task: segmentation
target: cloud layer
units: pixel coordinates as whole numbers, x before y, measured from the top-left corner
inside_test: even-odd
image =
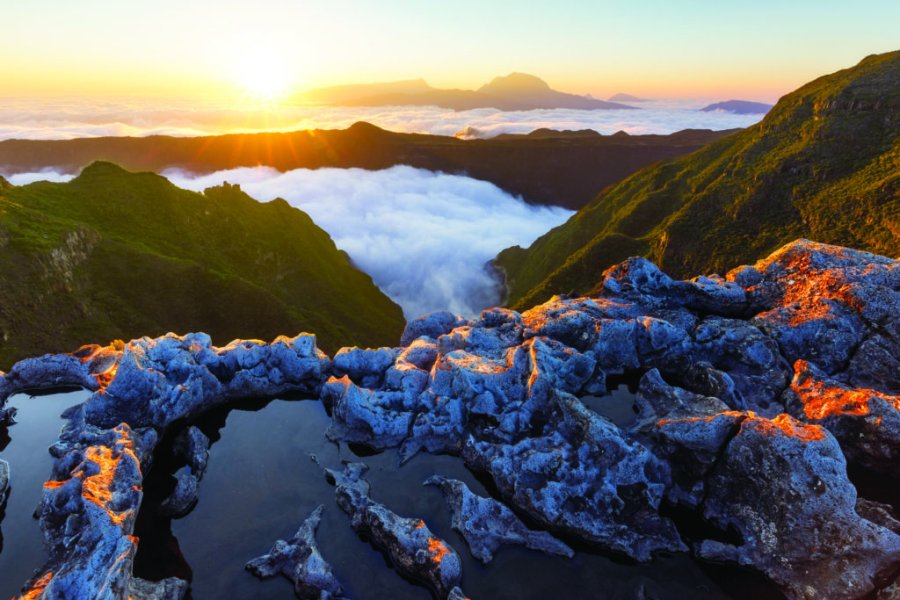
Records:
[[[345,128],[357,121],[363,120],[393,131],[453,135],[467,128],[476,129],[483,138],[505,133],[527,133],[542,127],[557,129],[593,129],[606,135],[622,130],[632,134],[665,134],[687,128],[726,129],[748,126],[758,121],[761,115],[737,115],[721,112],[703,112],[696,110],[706,102],[657,102],[641,105],[640,110],[539,110],[506,112],[493,109],[481,109],[456,112],[435,107],[340,107],[280,106],[261,111],[231,106],[187,103],[163,105],[158,103],[136,102],[38,101],[0,98],[0,139],[67,139],[79,137],[168,135],[192,136],[255,131],[286,131],[314,128]]]
[[[311,215],[315,222],[332,236],[337,246],[347,252],[359,268],[371,275],[376,284],[402,307],[408,319],[427,312],[444,309],[470,317],[501,300],[499,288],[483,266],[502,249],[514,245],[528,245],[541,234],[565,221],[572,213],[566,209],[530,206],[488,182],[402,166],[380,171],[345,169],[296,170],[282,173],[267,167],[234,169],[200,176],[175,170],[164,173],[175,185],[198,191],[225,181],[240,184],[244,191],[262,202],[280,197]]]

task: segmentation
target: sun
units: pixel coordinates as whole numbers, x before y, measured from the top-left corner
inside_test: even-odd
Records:
[[[264,102],[273,102],[284,98],[289,91],[293,78],[290,70],[287,65],[276,53],[262,50],[258,50],[243,56],[236,62],[234,72],[235,80],[242,92],[252,100]]]

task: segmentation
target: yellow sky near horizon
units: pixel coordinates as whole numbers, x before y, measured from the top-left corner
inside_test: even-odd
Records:
[[[6,5],[0,11],[6,25],[0,44],[0,96],[108,96],[245,98],[249,96],[284,96],[309,88],[333,85],[423,78],[436,87],[476,88],[496,76],[518,71],[537,75],[559,90],[605,97],[617,92],[652,97],[738,98],[771,101],[816,77],[854,64],[870,53],[892,50],[898,41],[893,24],[900,21],[898,4],[879,0],[860,0],[853,7],[829,0],[799,0],[788,6],[773,0],[725,5],[705,0],[689,0],[679,4],[649,0],[634,8],[607,1],[566,0],[551,7],[548,3],[461,0],[453,6],[429,1],[384,0],[377,4],[358,0],[259,0],[253,4],[212,0],[137,2],[43,0]]]

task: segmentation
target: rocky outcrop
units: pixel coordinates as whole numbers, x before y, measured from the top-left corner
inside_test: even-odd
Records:
[[[155,582],[147,581],[136,577],[131,579],[128,595],[129,600],[183,600],[187,595],[189,588],[188,582],[177,578],[170,578]]]
[[[41,526],[50,558],[27,585],[24,597],[122,599],[130,593],[132,564],[139,540],[133,536],[135,520],[143,495],[143,474],[150,466],[154,450],[166,427],[236,398],[274,396],[287,393],[318,393],[331,361],[316,348],[314,336],[302,334],[294,338],[280,337],[270,344],[257,341],[237,341],[225,347],[216,349],[205,334],[169,335],[157,339],[143,338],[118,347],[86,347],[74,354],[21,361],[4,377],[6,394],[23,389],[79,384],[97,391],[84,403],[66,411],[67,424],[50,452],[57,458],[51,479],[45,485],[40,511]],[[196,498],[195,486],[201,472],[190,470],[206,464],[206,445],[194,432],[184,443],[187,477],[172,501],[172,513],[183,513]]]
[[[315,534],[325,506],[320,505],[307,518],[293,537],[289,541],[278,540],[268,553],[247,563],[245,568],[261,579],[281,574],[293,582],[296,596],[303,600],[326,600],[343,598],[343,590],[334,575],[331,567],[321,554],[315,539]]]
[[[326,476],[335,486],[337,504],[349,515],[353,529],[370,540],[377,547],[384,551],[398,571],[427,585],[437,598],[448,598],[460,584],[462,578],[461,561],[456,551],[443,540],[434,535],[421,519],[401,517],[382,504],[371,499],[369,495],[369,484],[362,477],[368,467],[361,463],[348,463],[342,471],[325,469]]]
[[[174,489],[168,498],[164,500],[160,506],[161,514],[175,518],[183,517],[190,512],[199,500],[199,486],[207,465],[209,452],[209,440],[196,426],[190,426],[181,433],[175,440],[173,450],[175,457],[185,461],[186,465],[175,474],[176,484]]]
[[[547,553],[571,557],[575,554],[572,549],[546,532],[530,530],[508,507],[493,499],[476,496],[463,482],[433,475],[424,484],[437,486],[444,494],[451,512],[453,528],[462,534],[475,558],[486,564],[492,560],[494,554],[501,546],[509,544],[520,545]]]
[[[494,483],[499,500],[470,498],[462,491],[456,512],[470,518],[459,527],[480,559],[490,556],[501,539],[551,543],[553,533],[640,561],[659,551],[691,551],[704,560],[735,563],[762,572],[791,598],[862,598],[888,585],[900,567],[900,538],[889,508],[859,497],[847,476],[848,465],[896,477],[898,438],[897,361],[900,356],[900,261],[800,239],[758,263],[718,276],[675,282],[645,259],[631,259],[607,271],[592,297],[557,297],[522,314],[497,307],[468,322],[442,312],[411,322],[398,348],[340,350],[333,363],[316,349],[311,335],[267,343],[241,341],[216,349],[203,334],[137,340],[109,352],[114,369],[75,356],[47,357],[17,364],[0,384],[4,394],[50,382],[86,383],[97,390],[85,404],[67,412],[68,426],[52,449],[57,461],[42,504],[41,522],[50,550],[50,561],[31,583],[32,597],[72,594],[122,599],[131,581],[133,515],[140,503],[142,476],[165,429],[231,400],[296,392],[319,395],[332,417],[328,438],[380,448],[398,447],[403,461],[418,452],[453,453]],[[425,582],[439,598],[460,597],[460,556],[417,519],[402,518],[370,498],[362,464],[328,472],[350,524],[388,554],[400,572]],[[579,397],[606,393],[608,376],[623,374],[639,378],[635,420],[622,427],[589,409]],[[206,458],[204,442],[188,433],[179,443],[188,474],[201,474]],[[675,527],[685,511],[703,525],[688,536]],[[512,508],[539,531],[522,530]]]
[[[0,458],[0,514],[4,511],[10,492],[10,473],[9,464]]]

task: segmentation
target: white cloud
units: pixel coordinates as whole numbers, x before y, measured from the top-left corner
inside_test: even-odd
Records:
[[[324,107],[283,105],[262,111],[226,105],[187,103],[152,104],[147,101],[107,102],[0,99],[0,139],[69,139],[78,137],[167,135],[192,136],[255,131],[287,131],[315,128],[345,128],[357,121],[363,120],[393,131],[453,135],[470,126],[486,137],[507,133],[527,133],[542,127],[557,129],[593,129],[606,135],[622,130],[632,134],[665,134],[687,128],[726,129],[748,126],[758,121],[762,116],[698,111],[707,101],[660,101],[641,105],[639,110],[579,110],[559,109],[503,112],[493,109],[481,109],[457,112],[436,107]]]
[[[562,208],[530,206],[492,184],[462,176],[444,174],[402,166],[379,171],[355,169],[300,169],[283,173],[267,167],[243,168],[200,175],[171,170],[163,174],[178,186],[198,191],[225,181],[240,184],[243,190],[261,202],[280,197],[311,215],[314,221],[331,235],[338,247],[346,251],[358,267],[368,273],[384,292],[403,307],[406,317],[413,318],[426,312],[445,309],[471,317],[482,309],[497,304],[500,298],[495,281],[484,271],[484,264],[504,248],[514,245],[528,246],[535,238],[566,220],[573,213]]]
[[[0,173],[10,184],[17,186],[26,185],[38,181],[63,182],[69,181],[75,177],[75,175],[50,169],[46,169],[38,172],[33,172],[15,173],[7,175],[1,172]]]

